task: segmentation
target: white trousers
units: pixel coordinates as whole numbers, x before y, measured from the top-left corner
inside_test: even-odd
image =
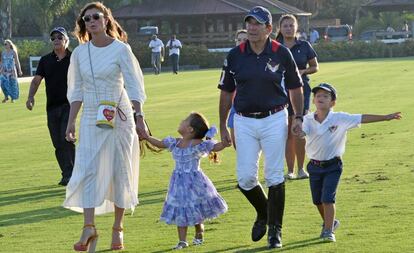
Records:
[[[257,119],[245,117],[235,114],[234,120],[235,138],[237,149],[237,178],[239,186],[245,190],[250,190],[259,184],[258,175],[259,161],[262,150],[264,154],[264,175],[267,187],[279,184],[284,182],[284,169],[285,149],[288,130],[288,114],[286,109],[262,119]]]

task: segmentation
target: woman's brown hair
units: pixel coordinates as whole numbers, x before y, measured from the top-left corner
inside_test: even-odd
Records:
[[[286,19],[290,19],[293,20],[296,24],[297,28],[298,26],[298,22],[295,16],[290,14],[284,14],[286,15],[282,15],[279,20],[279,25],[278,32],[276,38],[276,40],[280,42],[281,40],[282,42],[283,36],[281,32],[281,28],[283,21],[288,20]]]
[[[112,15],[111,10],[104,5],[100,2],[92,2],[85,5],[82,9],[77,18],[76,23],[74,34],[77,38],[80,43],[84,43],[91,40],[91,35],[87,32],[84,20],[82,19],[86,11],[90,9],[97,9],[103,13],[105,18],[108,20],[106,27],[106,34],[111,37],[119,40],[123,42],[127,43],[127,34],[115,19]]]

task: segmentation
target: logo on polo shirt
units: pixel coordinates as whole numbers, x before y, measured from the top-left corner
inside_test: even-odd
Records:
[[[272,73],[274,73],[278,70],[279,64],[276,64],[276,62],[274,62],[270,57],[269,60],[266,65],[265,70],[265,72],[268,68]]]
[[[330,126],[328,129],[331,133],[335,132],[337,130],[338,126],[336,125],[332,125],[334,126]]]

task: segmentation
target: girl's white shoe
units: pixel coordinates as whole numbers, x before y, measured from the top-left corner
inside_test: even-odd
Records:
[[[194,238],[193,241],[193,245],[197,245],[195,246],[203,244],[203,239]]]
[[[189,246],[189,244],[185,241],[179,241],[177,245],[173,248],[173,250],[177,250],[185,248]]]

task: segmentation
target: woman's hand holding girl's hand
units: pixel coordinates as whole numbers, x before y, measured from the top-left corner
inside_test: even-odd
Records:
[[[66,131],[66,135],[65,137],[66,141],[74,143],[75,141],[76,143],[75,132],[75,128],[76,130],[75,123],[68,123],[68,125]]]
[[[136,129],[138,136],[140,140],[147,139],[149,138],[148,129],[146,125],[142,116],[136,116]]]

